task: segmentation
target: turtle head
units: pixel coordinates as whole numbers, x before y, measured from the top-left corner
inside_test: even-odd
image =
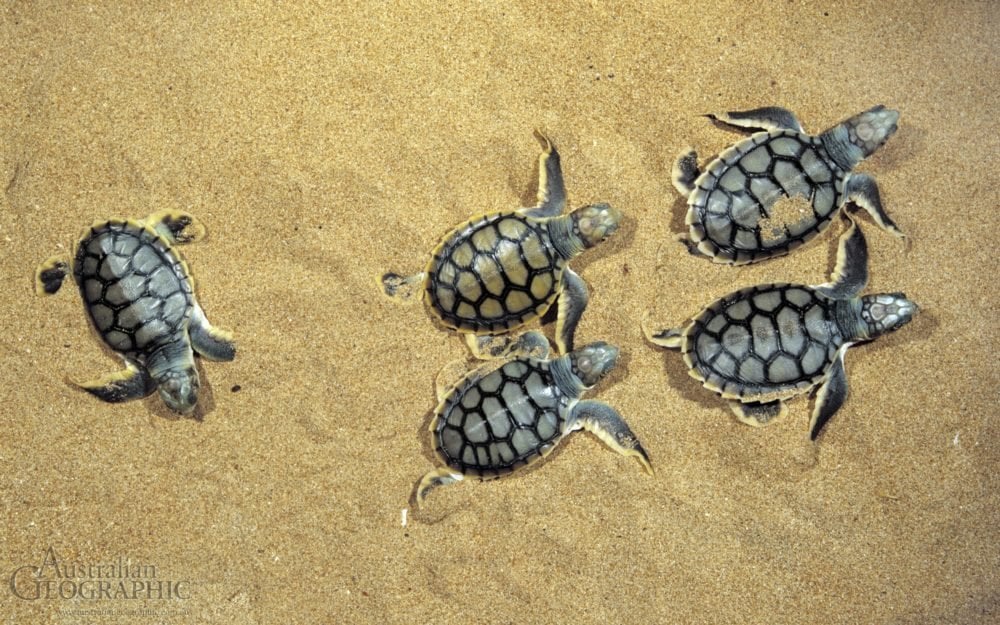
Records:
[[[619,348],[604,342],[594,342],[572,352],[568,355],[571,371],[580,381],[585,388],[593,387],[616,366],[619,353]]]
[[[861,297],[861,309],[860,313],[863,328],[868,338],[873,338],[896,330],[909,322],[918,310],[917,305],[906,298],[904,293],[889,293],[885,294],[868,295]]]
[[[582,241],[584,248],[590,248],[600,243],[610,236],[617,230],[622,219],[622,215],[619,210],[605,203],[600,203],[579,208],[571,213],[573,224],[573,231]]]
[[[821,137],[830,153],[839,164],[849,170],[859,162],[872,154],[879,148],[895,133],[900,115],[898,111],[886,108],[881,104],[845,120],[824,133]]]
[[[155,376],[161,398],[166,405],[172,410],[183,415],[188,415],[194,410],[197,400],[200,383],[198,372],[194,366],[185,366],[187,367],[166,370]]]
[[[897,123],[900,115],[898,111],[887,109],[881,105],[875,107],[846,120],[842,124],[847,129],[850,142],[863,153],[862,158],[868,157],[886,142],[897,130]]]

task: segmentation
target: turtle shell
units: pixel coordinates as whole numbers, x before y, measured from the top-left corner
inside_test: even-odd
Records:
[[[497,334],[507,332],[542,316],[559,294],[565,261],[555,250],[544,222],[531,219],[513,211],[484,216],[458,227],[447,236],[434,252],[427,270],[426,297],[432,309],[445,325],[452,329],[479,334]]]
[[[833,161],[818,138],[790,130],[757,133],[722,152],[695,181],[695,190],[690,194],[687,219],[693,245],[720,262],[744,264],[785,254],[808,241],[828,227],[836,210],[843,204],[846,172]]]
[[[837,320],[837,306],[851,304],[825,297],[809,286],[790,284],[770,284],[743,289],[728,295],[709,305],[684,330],[681,348],[692,375],[703,382],[704,386],[728,399],[737,399],[744,402],[782,399],[801,393],[821,382],[846,340]]]
[[[166,241],[153,230],[135,222],[113,220],[94,225],[84,236],[77,248],[74,264],[74,276],[80,290],[85,306],[94,326],[108,345],[117,352],[142,362],[161,345],[178,340],[179,335],[185,335],[193,306],[193,289],[186,265]]]
[[[451,468],[463,474],[491,478],[507,474],[548,454],[566,432],[568,407],[571,400],[556,387],[548,361],[526,358],[514,359],[487,373],[474,372],[458,383],[438,407],[431,427],[436,454]]]

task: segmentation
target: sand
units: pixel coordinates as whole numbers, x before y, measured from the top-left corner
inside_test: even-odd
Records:
[[[0,91],[0,343],[2,438],[0,445],[0,623],[994,623],[1000,608],[998,489],[997,187],[1000,10],[989,2],[807,3],[594,3],[360,3],[345,5],[186,4],[7,4],[0,11],[3,75]],[[639,325],[674,326],[735,288],[771,281],[818,283],[832,270],[839,226],[790,257],[738,270],[689,256],[673,238],[682,232],[684,204],[668,180],[673,158],[688,144],[709,157],[739,138],[699,115],[776,104],[790,108],[815,132],[880,102],[902,111],[899,132],[859,170],[877,176],[887,208],[912,241],[907,247],[863,217],[871,254],[870,291],[904,291],[922,307],[918,319],[899,332],[847,353],[851,397],[814,445],[808,439],[809,399],[791,401],[788,416],[767,428],[747,428],[686,374],[680,357],[647,344]],[[628,216],[620,233],[573,264],[592,290],[577,340],[608,340],[623,348],[623,367],[590,394],[618,408],[641,438],[658,473],[652,477],[587,434],[575,434],[539,468],[497,483],[468,482],[434,492],[420,512],[410,502],[415,481],[434,466],[427,433],[437,371],[468,354],[461,338],[436,327],[422,305],[401,306],[381,295],[377,279],[385,271],[418,271],[441,235],[471,215],[531,204],[536,185],[537,127],[560,148],[571,206],[607,200]],[[208,238],[184,249],[209,319],[236,334],[240,351],[234,363],[199,362],[205,386],[198,420],[174,418],[157,399],[106,405],[71,386],[120,367],[91,330],[72,287],[49,299],[33,295],[33,268],[46,257],[67,250],[86,224],[113,216],[143,216],[161,207],[191,211],[208,227]]]

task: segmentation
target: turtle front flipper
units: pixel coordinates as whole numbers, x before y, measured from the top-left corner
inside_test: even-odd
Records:
[[[688,148],[678,156],[672,168],[671,176],[671,180],[674,186],[681,195],[688,197],[695,189],[695,181],[701,174],[697,159],[697,152],[692,148]]]
[[[198,241],[205,237],[206,230],[202,223],[192,215],[184,211],[165,209],[153,213],[143,220],[144,224],[152,228],[161,236],[172,244],[184,244]]]
[[[421,507],[427,495],[436,488],[449,485],[464,479],[463,475],[452,470],[446,467],[442,467],[428,473],[422,478],[417,487],[415,495],[417,506]]]
[[[647,453],[626,422],[614,408],[602,402],[591,400],[579,401],[573,408],[571,414],[571,420],[575,420],[584,429],[592,433],[612,449],[621,455],[635,457],[640,463],[648,474],[652,475],[654,472]]]
[[[200,305],[195,304],[189,326],[189,334],[193,348],[201,355],[209,360],[226,362],[234,360],[236,353],[236,348],[231,333],[214,327],[209,323]]]
[[[815,440],[826,423],[842,406],[846,400],[848,393],[848,386],[844,364],[844,354],[847,347],[843,347],[832,365],[825,381],[818,390],[810,424],[810,439]]]
[[[562,290],[559,296],[555,341],[560,354],[567,354],[574,350],[574,337],[578,325],[589,300],[588,290],[583,279],[570,269],[565,268],[562,277]]]
[[[804,131],[801,124],[793,113],[786,109],[778,107],[764,107],[745,111],[705,115],[710,119],[727,125],[749,130],[763,130],[772,131],[786,129],[802,133]]]
[[[782,400],[777,400],[766,402],[747,402],[745,403],[734,400],[729,402],[730,407],[739,420],[744,423],[756,427],[766,425],[770,423],[774,420],[783,416],[787,412],[787,408],[785,404]]]
[[[849,299],[857,296],[864,288],[868,280],[868,254],[866,242],[863,234],[855,221],[848,216],[849,227],[840,238],[836,265],[830,283],[818,286],[817,290],[825,295],[834,299]]]
[[[852,174],[848,179],[845,189],[847,200],[864,209],[881,228],[899,238],[903,239],[907,237],[889,216],[883,208],[878,187],[874,178],[865,174]]]
[[[420,293],[426,278],[426,273],[423,272],[405,277],[395,273],[387,272],[381,278],[381,283],[383,288],[383,292],[390,298],[406,301],[412,300],[416,294]]]
[[[36,271],[35,280],[35,290],[38,295],[51,295],[56,293],[61,287],[66,276],[68,275],[70,266],[68,257],[64,255],[58,255],[50,258],[39,265]]]
[[[155,391],[158,386],[145,369],[130,361],[126,361],[126,369],[105,376],[97,380],[78,384],[77,386],[106,402],[113,403],[118,403],[146,397]]]
[[[539,158],[539,174],[537,198],[537,206],[523,211],[527,216],[542,218],[559,216],[563,211],[566,203],[566,196],[559,155],[557,150],[550,140],[536,129],[534,135],[542,146],[543,151]]]

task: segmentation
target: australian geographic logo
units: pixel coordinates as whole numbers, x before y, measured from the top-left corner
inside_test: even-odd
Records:
[[[162,580],[157,577],[157,567],[150,564],[134,563],[121,556],[112,562],[95,564],[81,563],[68,563],[62,560],[50,545],[38,566],[27,565],[16,568],[10,575],[9,586],[13,596],[28,601],[65,599],[102,600],[184,600],[190,598],[191,582],[183,580]]]

